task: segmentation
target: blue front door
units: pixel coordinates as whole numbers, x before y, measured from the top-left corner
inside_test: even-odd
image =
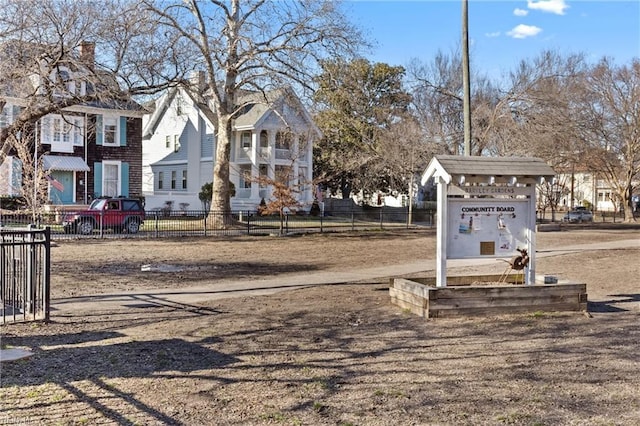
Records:
[[[53,203],[58,204],[70,204],[74,203],[74,172],[70,171],[51,171],[51,177],[52,177],[62,184],[63,187],[61,191],[50,184],[50,198]]]

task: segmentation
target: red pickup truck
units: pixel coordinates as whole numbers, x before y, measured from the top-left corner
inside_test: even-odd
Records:
[[[137,233],[144,222],[145,216],[145,212],[140,199],[120,197],[113,198],[101,198],[95,199],[87,210],[79,211],[66,214],[63,220],[63,225],[65,233],[76,233],[86,235],[92,234],[94,230],[101,230],[111,229],[115,232],[126,232],[132,234]]]

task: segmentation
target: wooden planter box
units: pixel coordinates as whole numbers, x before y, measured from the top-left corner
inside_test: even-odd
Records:
[[[447,277],[447,287],[435,287],[435,279],[430,277],[413,279],[392,278],[389,291],[392,303],[417,315],[427,318],[455,317],[481,315],[490,315],[560,311],[587,311],[586,284],[572,283],[523,285],[503,284],[494,284],[500,277],[496,275]],[[508,282],[516,275],[509,277]]]

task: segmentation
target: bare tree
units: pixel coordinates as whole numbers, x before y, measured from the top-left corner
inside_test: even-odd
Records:
[[[632,195],[639,185],[640,177],[640,101],[640,60],[636,58],[628,65],[615,65],[611,59],[604,58],[592,68],[584,82],[584,90],[582,100],[577,106],[580,128],[589,148],[588,155],[588,163],[599,175],[606,180],[615,193],[614,197],[624,206],[625,223],[635,221],[632,206]]]
[[[509,114],[505,115],[506,95],[490,81],[476,72],[471,77],[469,117],[470,122],[465,125],[464,108],[464,91],[462,73],[463,66],[460,53],[454,51],[450,55],[439,51],[431,63],[424,63],[415,59],[408,65],[408,82],[413,99],[413,105],[417,117],[427,137],[439,143],[441,151],[451,155],[462,154],[468,150],[470,155],[480,155],[493,153],[496,133],[503,125]],[[468,133],[469,143],[465,145],[465,132]]]
[[[207,86],[216,120],[216,147],[211,210],[230,212],[229,179],[229,170],[231,139],[234,119],[245,105],[239,102],[239,95],[246,90],[262,92],[285,85],[291,85],[301,89],[309,89],[320,60],[335,56],[351,56],[364,42],[358,30],[346,21],[338,2],[326,0],[289,0],[279,1],[255,0],[205,1],[187,0],[183,2],[158,2],[147,0],[145,5],[157,15],[160,24],[164,27],[178,30],[184,38],[198,53],[192,59],[195,67],[205,71]]]
[[[547,154],[557,151],[558,140],[576,141],[570,109],[571,96],[577,84],[575,80],[583,71],[583,59],[581,55],[562,56],[556,52],[546,51],[533,60],[523,60],[517,69],[511,73],[509,84],[502,88],[476,72],[473,77],[472,105],[471,118],[474,131],[471,146],[471,155],[518,155]],[[441,144],[443,150],[449,154],[461,154],[463,150],[463,106],[461,72],[462,65],[456,52],[449,55],[439,52],[431,64],[424,64],[414,59],[408,68],[417,115],[427,135]],[[540,155],[546,159],[553,155]]]
[[[419,176],[424,170],[430,159],[437,151],[437,146],[427,140],[418,123],[411,116],[406,116],[400,121],[394,124],[381,142],[380,155],[385,168],[384,175],[388,177],[389,187],[402,192],[408,194],[409,225],[412,221],[413,203],[419,180]]]
[[[536,208],[541,211],[541,212],[544,217],[547,209],[550,209],[552,215],[551,221],[556,222],[556,215],[562,197],[568,194],[570,185],[571,176],[566,174],[560,174],[553,180],[549,181],[545,181],[541,184],[537,185],[537,191],[538,195]]]
[[[147,13],[135,2],[124,0],[4,0],[0,13],[0,107],[11,105],[16,108],[11,121],[0,128],[0,165],[9,153],[25,152],[25,144],[33,142],[19,136],[25,126],[33,128],[39,119],[51,113],[66,115],[74,107],[81,105],[89,107],[131,108],[132,97],[149,95],[182,80],[187,71],[181,58],[188,47],[182,46],[177,34],[159,29],[153,20],[154,16]]]

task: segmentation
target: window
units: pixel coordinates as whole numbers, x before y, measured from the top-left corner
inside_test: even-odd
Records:
[[[287,183],[288,186],[292,185],[291,184],[291,177],[292,171],[291,167],[287,166],[284,166],[276,165],[275,170],[275,180],[282,183]]]
[[[283,132],[279,132],[276,134],[276,138],[275,143],[276,149],[288,149],[287,140],[284,133]]]
[[[103,141],[103,145],[111,145],[111,146],[119,144],[118,135],[118,117],[103,116],[103,134],[104,136]]]
[[[103,164],[103,194],[101,194],[105,196],[116,197],[120,192],[120,162],[108,162],[104,161]]]
[[[260,133],[259,143],[261,148],[268,148],[268,135],[266,130],[262,130]]]
[[[251,147],[251,136],[252,138],[251,132],[247,131],[241,133],[241,147],[244,149],[250,149]]]
[[[304,192],[307,188],[308,181],[307,180],[307,168],[305,167],[299,167],[298,172],[298,180],[299,190]]]
[[[171,148],[171,137],[170,135],[166,135],[165,138],[165,147],[167,148]]]
[[[276,135],[275,145],[276,151],[275,153],[276,159],[291,159],[291,154],[290,150],[293,146],[293,134],[289,132],[278,132]]]
[[[52,120],[52,139],[51,137],[52,144],[59,144],[62,140],[62,131],[63,125],[62,120],[58,117],[53,117]]]
[[[12,116],[12,105],[8,104],[6,104],[2,110],[0,112],[0,129],[8,127],[13,121]]]
[[[241,189],[246,189],[251,188],[251,165],[242,165],[240,168],[240,185],[239,185]]]
[[[62,86],[64,86],[65,91],[69,94],[73,94],[75,91],[75,85],[68,70],[64,69],[62,69],[58,71],[59,80]]]
[[[176,171],[172,171],[171,174],[171,189],[176,189],[176,183],[177,175]]]
[[[601,202],[607,202],[611,201],[611,192],[609,191],[599,191],[597,195],[598,201]]]
[[[85,131],[84,126],[84,119],[81,117],[75,117],[69,118],[72,128],[72,135],[71,137],[73,141],[73,146],[84,146],[84,135]]]
[[[261,188],[265,188],[269,185],[267,184],[268,178],[268,165],[266,164],[260,164],[259,166],[260,186]]]
[[[84,76],[76,72],[72,72],[65,67],[61,67],[51,75],[51,80],[55,86],[54,88],[54,92],[57,96],[68,97],[75,95],[82,96],[86,94],[86,82],[78,80]]]
[[[182,173],[182,189],[187,189],[187,170],[183,170]]]
[[[158,175],[158,189],[161,190],[163,189],[164,174],[163,172],[159,172]]]
[[[84,121],[83,117],[75,116],[70,116],[50,115],[43,117],[41,124],[41,143],[46,144],[51,144],[51,152],[65,152],[69,153],[73,152],[73,146],[84,146]]]
[[[125,211],[137,211],[142,210],[142,207],[140,203],[136,200],[128,200],[124,199],[126,200],[122,200],[122,210]]]

